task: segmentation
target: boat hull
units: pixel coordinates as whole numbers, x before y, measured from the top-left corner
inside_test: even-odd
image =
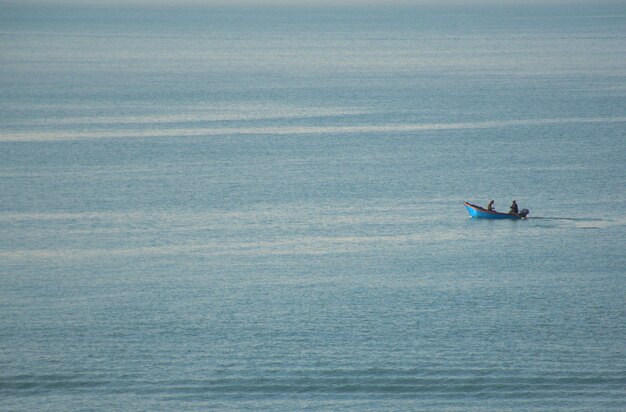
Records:
[[[523,219],[526,217],[515,214],[503,213],[501,212],[489,211],[481,207],[472,204],[468,202],[464,202],[464,205],[472,218],[497,219],[511,219],[515,220],[519,219]]]

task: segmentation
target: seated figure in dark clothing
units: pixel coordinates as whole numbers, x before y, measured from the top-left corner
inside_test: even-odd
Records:
[[[495,200],[490,200],[490,201],[487,206],[487,210],[490,211],[495,211],[494,206],[493,206],[495,202],[493,201]]]
[[[516,200],[513,200],[511,205],[509,213],[512,214],[518,214],[519,212],[518,206],[516,202]]]

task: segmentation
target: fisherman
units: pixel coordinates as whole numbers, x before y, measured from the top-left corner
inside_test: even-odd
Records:
[[[494,200],[490,200],[490,201],[487,206],[487,210],[490,211],[495,211],[494,204],[495,203]]]
[[[518,206],[516,202],[516,200],[513,200],[511,205],[509,213],[512,214],[518,214],[519,212]]]

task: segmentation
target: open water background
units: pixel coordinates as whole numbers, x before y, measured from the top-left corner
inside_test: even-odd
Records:
[[[170,8],[21,6],[1,4],[0,15],[0,409],[7,410],[626,410],[626,167],[626,9],[625,5],[434,8]],[[492,197],[501,211],[514,199],[532,213],[527,221],[484,221],[468,219],[462,200],[485,204]]]

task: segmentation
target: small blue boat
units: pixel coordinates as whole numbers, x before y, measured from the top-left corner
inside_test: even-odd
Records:
[[[518,214],[510,213],[505,213],[487,210],[479,206],[472,204],[468,202],[464,202],[464,205],[467,209],[471,217],[475,218],[498,219],[525,219],[529,212],[526,208],[517,213]]]

